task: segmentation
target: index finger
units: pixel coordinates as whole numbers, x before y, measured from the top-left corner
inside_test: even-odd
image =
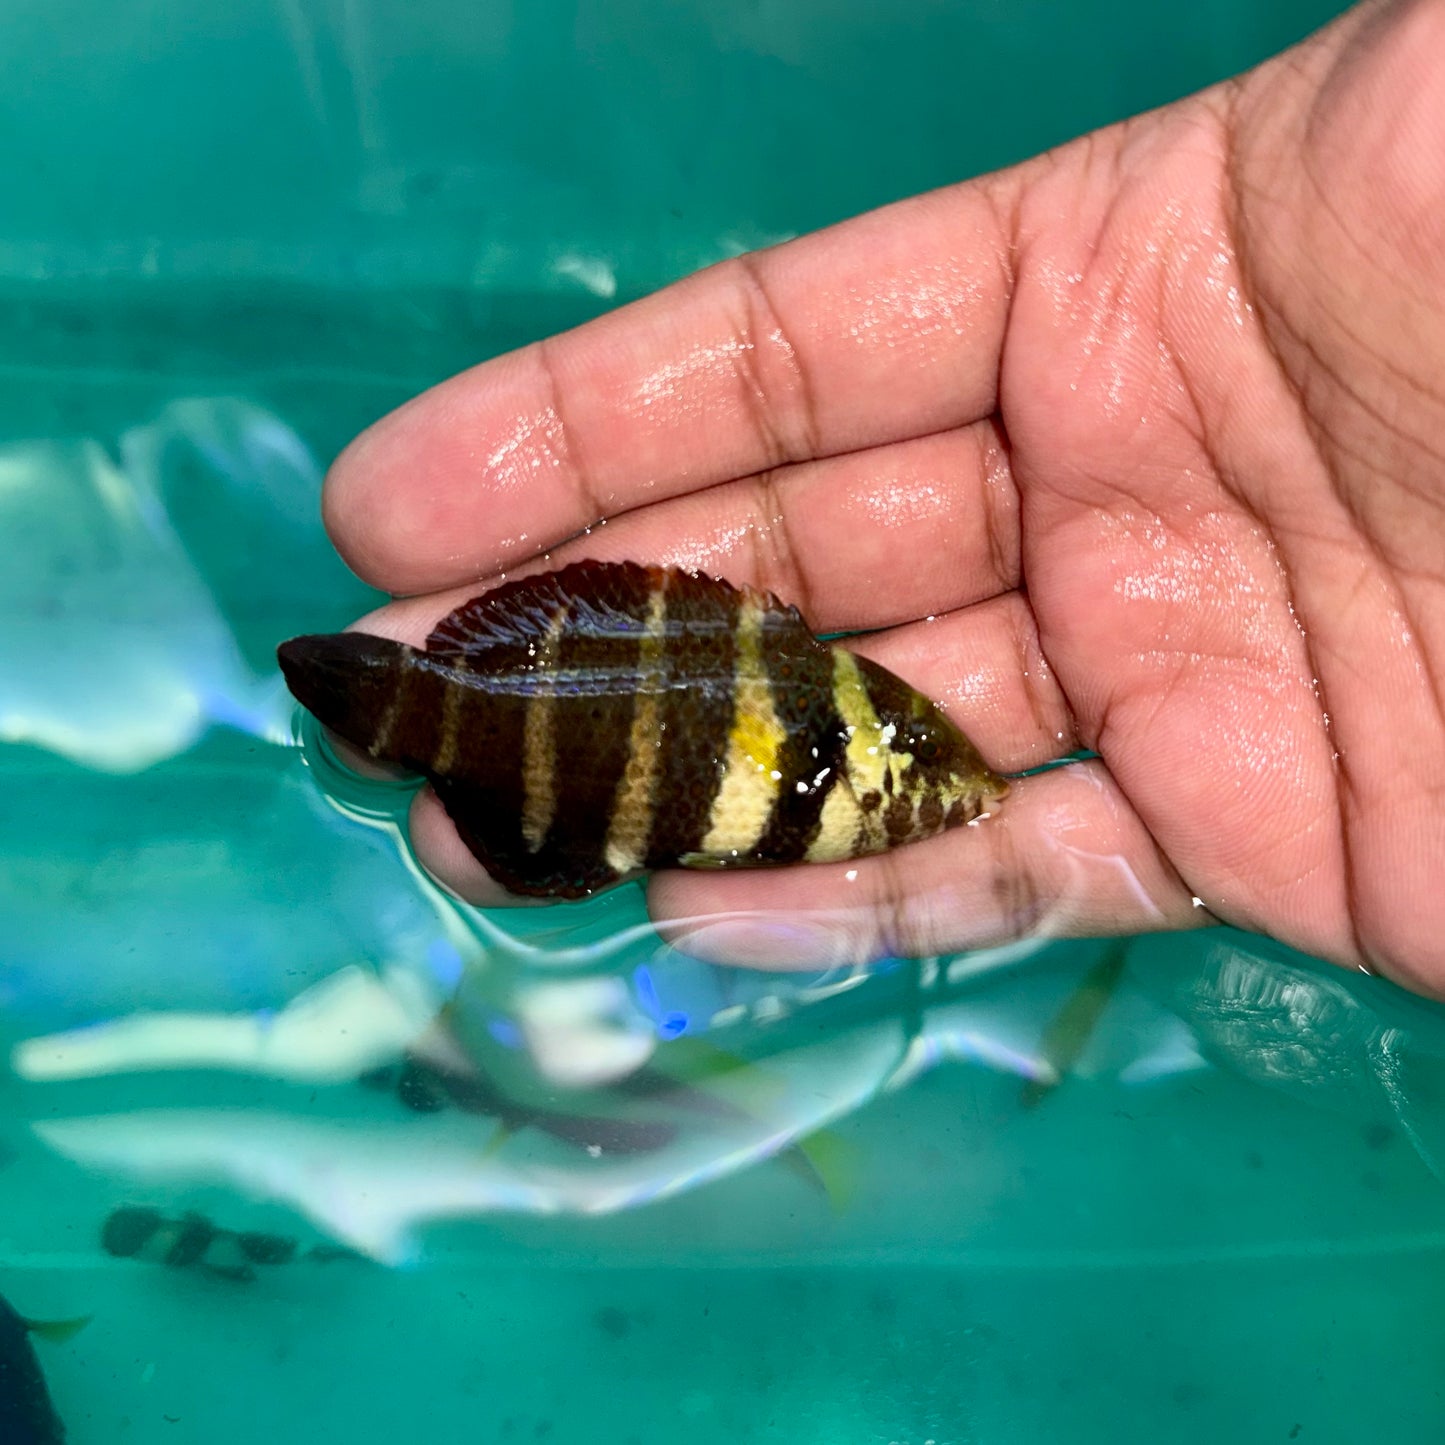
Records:
[[[1001,177],[914,198],[773,249],[727,261],[563,335],[492,360],[439,384],[375,424],[340,456],[327,480],[324,511],[333,542],[363,579],[396,594],[436,591],[502,570],[611,515],[781,464],[837,454],[959,426],[991,414],[1010,289],[1009,230]]]

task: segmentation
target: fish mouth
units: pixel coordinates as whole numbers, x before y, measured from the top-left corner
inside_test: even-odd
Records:
[[[348,641],[351,634],[302,635],[282,643],[277,650],[277,658],[283,678],[293,696],[325,725],[335,727],[336,719],[344,715],[361,665],[358,646]]]

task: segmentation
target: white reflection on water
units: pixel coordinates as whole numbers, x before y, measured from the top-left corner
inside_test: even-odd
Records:
[[[148,1072],[209,1068],[253,1073],[291,1081],[342,1082],[393,1058],[428,1028],[438,1005],[416,973],[394,968],[380,975],[352,965],[297,994],[282,1010],[228,1013],[142,1012],[75,1030],[24,1040],[14,1048],[10,1064],[20,1078],[37,1082]]]
[[[1065,1074],[1139,1087],[1220,1065],[1354,1119],[1395,1118],[1427,1163],[1438,1158],[1441,1128],[1427,1107],[1440,1088],[1439,1011],[1221,934],[1189,967],[1111,963],[1113,944],[1075,945],[1071,966],[1025,967],[1016,947],[957,971],[941,958],[824,978],[726,975],[624,927],[603,944],[549,935],[494,945],[464,968],[454,993],[419,986],[413,974],[342,970],[269,1020],[246,1015],[156,1017],[26,1041],[15,1052],[16,1071],[33,1085],[63,1090],[84,1076],[108,1078],[107,1108],[59,1108],[56,1096],[34,1114],[31,1130],[48,1147],[111,1183],[118,1196],[190,1197],[215,1186],[290,1208],[335,1239],[386,1263],[413,1256],[421,1230],[443,1220],[501,1212],[590,1216],[637,1207],[791,1153],[834,1200],[827,1131],[881,1093],[907,1088],[937,1067],[960,1063],[1020,1079],[1019,1106],[1036,1108]],[[205,1069],[159,1103],[126,1094],[118,1075],[161,1068]],[[226,1087],[238,1072],[336,1086],[277,1102]],[[688,1033],[669,1037],[665,1023],[686,1013]],[[370,1068],[381,1080],[364,1090],[352,1081]],[[579,966],[570,976],[557,970],[559,953]]]
[[[246,583],[249,531],[266,530],[273,541],[319,534],[320,473],[301,439],[270,412],[224,397],[175,402],[153,421],[121,436],[115,456],[91,439],[19,442],[0,451],[0,742],[31,744],[102,772],[137,772],[186,749],[215,721],[275,743],[286,741],[291,705],[272,668],[248,665],[226,614],[226,591]],[[205,520],[217,555],[232,554],[217,574],[178,519],[177,507]],[[235,518],[265,515],[247,530]],[[200,477],[187,470],[189,457],[199,460]]]
[[[857,1032],[720,1075],[707,1084],[708,1110],[666,1098],[627,1106],[630,1118],[646,1117],[672,1133],[660,1146],[637,1152],[608,1148],[606,1120],[597,1119],[596,1143],[579,1134],[580,1146],[531,1129],[496,1140],[497,1127],[464,1112],[403,1119],[321,1118],[262,1110],[163,1108],[35,1121],[31,1128],[44,1143],[75,1161],[147,1185],[221,1186],[285,1203],[339,1240],[386,1263],[408,1258],[416,1228],[439,1219],[504,1210],[546,1214],[610,1212],[673,1195],[777,1153],[860,1106],[875,1092],[898,1059],[899,1032],[887,1027]]]
[[[216,1186],[290,1207],[336,1239],[385,1262],[408,1258],[420,1229],[439,1220],[498,1212],[597,1215],[669,1197],[800,1147],[813,1168],[826,1172],[828,1154],[809,1143],[880,1093],[907,1087],[935,1067],[958,1061],[1022,1079],[1024,1108],[1037,1104],[1063,1073],[1143,1086],[1219,1064],[1352,1118],[1395,1117],[1428,1163],[1437,1157],[1440,1129],[1427,1106],[1440,1087],[1439,1011],[1221,938],[1181,983],[1155,989],[1160,975],[1142,964],[1080,1014],[1074,1004],[1108,966],[1110,944],[1076,954],[1076,968],[1019,968],[1016,954],[976,962],[961,991],[942,960],[829,979],[752,978],[737,1004],[697,1016],[709,1027],[668,1044],[645,1026],[713,970],[657,944],[648,959],[645,987],[623,972],[574,974],[473,966],[441,1009],[411,979],[343,970],[268,1022],[234,1016],[134,1020],[20,1045],[16,1070],[33,1083],[167,1066],[262,1072],[295,1080],[349,1081],[357,1070],[398,1056],[434,1092],[420,1112],[401,1112],[396,1097],[347,1085],[280,1109],[257,1099],[136,1108],[117,1095],[114,1111],[38,1116],[30,1127],[47,1146],[123,1187],[184,1193]],[[1074,1013],[1088,1021],[1081,1035],[1061,1041],[1058,1024]],[[1413,1020],[1387,1016],[1397,1005],[1420,1016]]]
[[[773,975],[733,981],[743,996],[727,1009],[708,1011],[718,971],[656,942],[645,954],[634,931],[622,929],[605,944],[546,947],[549,968],[506,967],[498,948],[463,974],[458,991],[438,1010],[406,974],[376,977],[348,969],[303,994],[272,1020],[240,1015],[136,1019],[23,1043],[15,1052],[16,1071],[33,1082],[182,1067],[263,1072],[293,1080],[349,1080],[392,1057],[429,1094],[419,1113],[398,1116],[396,1097],[350,1088],[288,1112],[225,1100],[210,1107],[131,1107],[35,1120],[34,1134],[68,1158],[137,1188],[192,1191],[218,1185],[285,1204],[345,1244],[387,1262],[407,1258],[417,1229],[439,1219],[501,1211],[595,1215],[665,1198],[795,1149],[830,1197],[840,1192],[829,1172],[830,1151],[810,1141],[884,1090],[900,1088],[943,1062],[962,1059],[1028,1080],[1056,1081],[1058,1062],[1045,1056],[1049,1023],[1080,987],[1076,973],[1018,971],[1019,949],[999,949],[994,971],[969,976],[1001,986],[959,997],[939,959],[893,967],[887,978],[853,970],[829,979]],[[1152,1076],[1165,1069],[1157,1005],[1109,998],[1110,1015],[1076,1043],[1070,1072],[1115,1074],[1148,1061]],[[686,1006],[690,996],[705,1002],[693,1034],[664,1044],[656,1027],[659,1002]],[[558,953],[592,965],[609,958],[615,971],[558,976]],[[1199,1067],[1197,1054],[1173,1054],[1180,1068]],[[895,989],[870,1004],[869,984]],[[538,948],[508,942],[523,958]]]
[[[93,442],[51,442],[14,445],[0,461],[7,483],[0,491],[0,535],[5,538],[6,567],[0,573],[0,741],[40,745],[93,768],[114,771],[140,770],[190,745],[207,724],[207,700],[220,696],[237,715],[265,714],[257,679],[249,674],[205,587],[155,502]]]
[[[1430,1171],[1445,1180],[1445,1116],[1437,1102],[1445,1091],[1445,1009],[1378,979],[1294,961],[1288,951],[1266,942],[1247,947],[1223,941],[1212,948],[1206,963],[1177,1000],[1207,1055],[1251,1079],[1332,1113],[1374,1124],[1389,1120],[1398,1126]]]

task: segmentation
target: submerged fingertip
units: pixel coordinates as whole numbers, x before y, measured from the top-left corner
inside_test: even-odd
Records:
[[[782,918],[694,920],[660,928],[671,945],[678,951],[707,962],[772,971],[802,971],[825,970],[853,961],[845,938],[837,931],[807,921]]]
[[[320,725],[320,736],[333,761],[339,766],[369,781],[398,783],[415,780],[416,774],[403,766],[374,758],[325,725]]]
[[[782,905],[741,908],[718,897],[717,883],[671,872],[655,875],[648,888],[648,907],[655,928],[668,944],[680,952],[707,962],[775,971],[823,970],[872,961],[877,955],[876,936],[865,915],[857,910],[814,909]],[[774,883],[774,878],[725,880],[738,886],[724,891],[736,898],[737,888]]]
[[[413,854],[419,866],[438,887],[459,902],[475,907],[490,908],[534,906],[552,901],[513,894],[490,876],[462,841],[444,807],[432,788],[428,786],[419,791],[411,806],[407,829]]]

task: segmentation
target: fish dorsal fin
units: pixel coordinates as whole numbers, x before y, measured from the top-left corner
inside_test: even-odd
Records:
[[[506,583],[461,605],[439,623],[426,642],[426,651],[444,660],[461,660],[499,648],[536,647],[561,623],[572,634],[619,637],[638,634],[644,629],[653,597],[663,589],[693,614],[715,605],[719,617],[732,612],[742,599],[753,598],[775,627],[797,628],[812,635],[796,608],[780,603],[776,597],[695,572],[633,563],[584,560],[550,573],[537,574]]]
[[[648,569],[631,563],[609,564],[586,560],[554,572],[538,574],[507,582],[463,604],[442,620],[426,641],[426,650],[443,658],[464,658],[499,647],[506,648],[539,644],[563,618],[569,630],[579,628],[600,632],[639,631],[647,600],[662,569]]]

